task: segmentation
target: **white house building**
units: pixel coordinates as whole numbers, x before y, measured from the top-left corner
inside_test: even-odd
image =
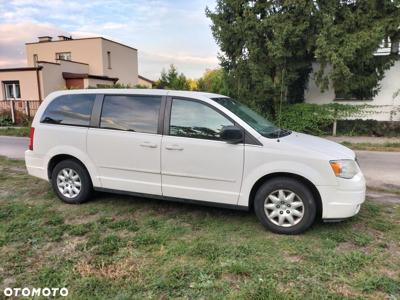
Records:
[[[324,104],[332,103],[351,104],[365,104],[375,106],[371,111],[371,112],[364,116],[363,119],[374,119],[380,121],[400,121],[400,94],[396,96],[395,94],[400,88],[400,59],[388,70],[386,71],[385,76],[380,83],[380,90],[376,96],[369,100],[337,99],[332,86],[327,90],[321,92],[314,79],[313,72],[310,76],[308,87],[305,92],[305,103]],[[392,52],[399,54],[400,48],[398,42],[393,48],[391,43],[386,41],[376,52],[375,55],[388,55]],[[313,65],[313,70],[316,71],[319,69],[319,65],[315,62]]]

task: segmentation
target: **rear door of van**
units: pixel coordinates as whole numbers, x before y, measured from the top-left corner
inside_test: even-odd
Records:
[[[99,111],[98,125],[89,129],[87,139],[87,151],[97,168],[101,183],[103,188],[115,190],[158,195],[162,195],[161,186],[160,153],[161,141],[160,116],[161,108],[164,103],[163,97],[155,95],[142,95],[106,94],[101,101],[101,111]]]

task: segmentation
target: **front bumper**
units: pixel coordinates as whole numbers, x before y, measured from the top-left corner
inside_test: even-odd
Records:
[[[365,179],[362,173],[360,172],[351,179],[344,179],[338,178],[338,186],[319,186],[317,187],[320,193],[322,202],[322,219],[342,219],[351,217],[357,214],[361,208],[361,204],[365,201],[366,187]]]
[[[38,156],[39,155],[34,154],[34,152],[30,150],[26,150],[28,151],[25,151],[25,161],[28,174],[48,181],[48,179],[47,168],[45,167],[44,160],[43,158]]]

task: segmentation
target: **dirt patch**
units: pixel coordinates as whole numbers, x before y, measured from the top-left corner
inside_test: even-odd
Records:
[[[12,166],[8,166],[6,167],[0,167],[0,171],[5,171],[10,172],[10,171],[14,173],[27,173],[27,171],[25,167]]]
[[[336,248],[337,251],[340,252],[347,252],[352,251],[359,250],[359,247],[354,244],[350,242],[341,242]]]
[[[106,264],[96,265],[92,265],[86,261],[79,261],[74,267],[75,272],[79,273],[81,276],[86,277],[92,276],[101,277],[114,280],[119,279],[132,278],[137,278],[139,273],[140,266],[139,262],[133,259],[129,258],[112,264],[104,265]]]
[[[366,196],[367,194],[368,199],[376,202],[387,203],[391,203],[400,204],[400,195],[390,193],[375,191],[368,190]]]
[[[95,221],[99,218],[99,214],[94,214],[92,215],[87,215],[83,217],[82,216],[78,218],[68,219],[65,220],[65,224],[71,225],[75,225],[86,224],[91,223]]]
[[[43,247],[41,251],[40,251],[43,256],[47,257],[63,255],[64,256],[73,254],[75,252],[76,246],[86,241],[86,238],[83,236],[76,237],[74,236],[75,237],[70,237],[66,239],[62,242],[54,242],[48,243]]]
[[[329,288],[332,292],[340,294],[344,297],[348,297],[350,298],[355,296],[355,294],[349,286],[344,284],[331,284],[330,283]]]
[[[294,263],[301,262],[303,260],[302,257],[295,255],[288,255],[290,256],[285,256],[285,260],[287,260],[289,262]]]
[[[9,287],[13,287],[16,282],[15,278],[11,277],[8,277],[7,279],[6,277],[0,285],[0,291],[2,291],[6,288]]]

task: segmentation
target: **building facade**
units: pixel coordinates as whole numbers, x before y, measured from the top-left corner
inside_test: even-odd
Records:
[[[317,85],[314,79],[315,72],[319,69],[319,65],[316,63],[313,64],[313,71],[310,77],[308,87],[305,92],[305,103],[324,104],[335,103],[360,105],[364,104],[372,106],[368,113],[360,117],[363,119],[372,119],[380,121],[400,121],[400,94],[395,94],[400,88],[400,61],[398,60],[390,69],[385,72],[385,76],[380,83],[380,89],[376,96],[375,96],[370,99],[358,99],[341,97],[336,94],[332,86],[323,92],[320,89]],[[383,43],[374,55],[389,55],[390,53],[399,55],[400,49],[398,43],[396,45],[392,45],[389,40],[389,43]]]
[[[125,85],[134,86],[139,83],[137,49],[100,37],[74,39],[60,35],[56,41],[49,36],[39,37],[38,42],[26,43],[27,67],[0,69],[0,80],[1,84],[0,95],[0,100],[41,100],[53,91],[69,88],[83,88],[96,87],[100,85],[111,85],[117,82]]]

